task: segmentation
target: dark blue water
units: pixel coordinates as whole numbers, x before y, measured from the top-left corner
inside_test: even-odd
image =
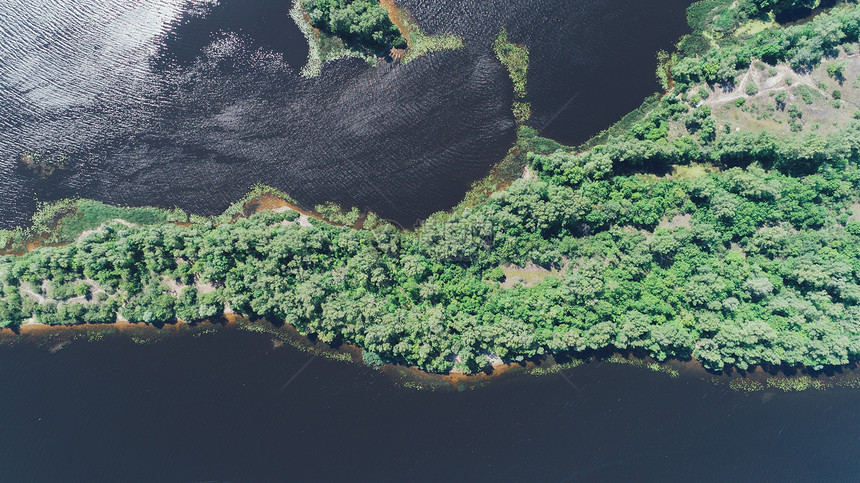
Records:
[[[89,0],[78,2],[9,0],[0,9],[0,227],[26,223],[38,200],[80,196],[118,204],[176,206],[201,214],[217,214],[259,182],[282,188],[306,205],[329,201],[371,209],[406,226],[460,201],[468,187],[506,154],[515,139],[511,81],[491,51],[492,40],[503,26],[533,53],[529,87],[535,115],[532,124],[545,134],[571,144],[588,138],[634,107],[654,89],[654,51],[669,47],[686,29],[683,10],[688,0],[667,0],[648,5],[632,0],[580,0],[571,2],[404,0],[427,33],[453,33],[464,38],[465,50],[438,53],[407,65],[385,64],[376,69],[355,58],[325,64],[320,78],[304,79],[298,73],[308,53],[305,41],[287,13],[291,3],[285,0],[143,0],[139,1]],[[67,167],[43,179],[17,162],[24,153],[37,153],[44,159],[65,159]]]
[[[0,408],[0,479],[6,481],[438,481],[448,479],[458,481],[787,481],[855,480],[860,468],[860,390],[842,389],[788,393],[776,390],[744,394],[694,375],[668,376],[635,367],[593,363],[548,376],[505,374],[484,385],[463,391],[406,389],[389,376],[364,367],[315,357],[288,346],[274,347],[270,336],[227,329],[197,337],[187,334],[140,346],[127,337],[107,337],[102,342],[75,341],[63,347],[30,343],[0,347]]]

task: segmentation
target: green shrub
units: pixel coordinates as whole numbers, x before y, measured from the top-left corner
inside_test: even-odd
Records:
[[[752,96],[756,95],[759,91],[758,85],[753,82],[748,82],[745,87],[745,93],[750,96]]]
[[[804,85],[798,85],[795,89],[795,94],[801,97],[805,104],[813,104],[815,97],[813,91]]]

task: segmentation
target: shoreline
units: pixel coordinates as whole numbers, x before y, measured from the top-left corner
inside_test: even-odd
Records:
[[[568,354],[562,362],[551,356],[518,362],[495,361],[480,372],[469,374],[453,370],[444,374],[432,373],[411,365],[388,363],[378,366],[370,366],[362,361],[362,349],[349,343],[334,347],[301,334],[296,328],[288,324],[276,325],[264,320],[252,320],[237,314],[224,312],[221,316],[194,323],[179,321],[161,326],[123,321],[101,324],[53,325],[32,322],[19,326],[17,331],[9,328],[0,329],[0,346],[7,344],[30,343],[42,346],[53,354],[77,340],[101,341],[105,335],[123,335],[140,344],[156,342],[163,337],[203,334],[216,330],[243,330],[271,337],[274,349],[287,345],[298,350],[342,362],[349,362],[377,370],[401,385],[415,389],[433,389],[444,388],[458,390],[482,386],[505,377],[548,376],[591,364],[619,364],[660,373],[672,378],[689,377],[727,385],[733,390],[749,393],[770,390],[794,392],[810,389],[860,388],[860,361],[816,371],[805,368],[755,366],[744,372],[735,368],[714,374],[693,358],[686,360],[670,359],[660,362],[648,357],[637,356],[630,352],[611,350],[582,353],[578,359]]]
[[[35,304],[28,298],[28,305],[21,305],[21,298],[16,295],[12,306],[17,311],[4,320],[4,324],[20,324],[29,312],[48,324],[60,325],[70,322],[112,321],[117,310],[132,320],[171,324],[180,314],[189,320],[200,320],[225,310],[225,302],[241,308],[243,312],[267,314],[280,320],[292,321],[305,330],[319,333],[324,340],[346,340],[368,348],[367,361],[381,363],[381,356],[393,361],[408,361],[409,364],[439,372],[451,370],[451,367],[470,374],[487,364],[487,347],[512,359],[533,358],[537,366],[547,359],[537,354],[558,354],[562,358],[571,355],[571,351],[582,351],[583,358],[595,353],[588,351],[588,347],[601,347],[603,354],[613,354],[614,347],[648,347],[638,354],[653,354],[653,358],[679,357],[678,364],[704,365],[709,371],[718,371],[710,374],[755,374],[759,367],[763,372],[821,376],[855,369],[857,361],[851,359],[860,357],[849,339],[834,340],[827,351],[817,351],[818,332],[805,331],[803,324],[824,324],[822,328],[844,333],[846,324],[853,323],[851,313],[831,312],[844,303],[853,308],[851,293],[830,293],[824,300],[814,290],[810,284],[804,284],[804,274],[788,277],[780,269],[801,259],[801,252],[780,256],[781,252],[752,244],[749,249],[761,251],[765,260],[771,260],[774,264],[762,263],[734,275],[735,272],[723,270],[733,264],[746,266],[749,226],[736,224],[733,216],[724,216],[717,209],[725,208],[708,197],[694,196],[696,187],[691,180],[678,180],[678,198],[671,202],[664,200],[665,206],[632,205],[642,197],[649,199],[662,194],[659,190],[669,186],[653,180],[653,185],[646,183],[630,193],[613,192],[617,198],[631,203],[633,208],[619,213],[607,212],[605,220],[584,215],[556,215],[552,211],[546,225],[535,225],[538,228],[527,234],[536,235],[548,243],[535,248],[534,255],[521,249],[533,246],[526,243],[526,236],[509,238],[502,236],[498,245],[504,248],[496,250],[490,235],[446,241],[440,250],[434,245],[436,239],[416,240],[416,246],[428,240],[430,248],[414,248],[422,258],[404,258],[398,244],[405,232],[396,233],[396,239],[375,241],[391,241],[390,249],[359,253],[358,248],[368,241],[365,237],[369,232],[357,235],[348,251],[335,253],[336,240],[306,249],[313,256],[318,250],[322,261],[310,268],[319,270],[320,280],[330,277],[336,281],[325,286],[315,278],[312,282],[306,279],[304,259],[292,265],[296,268],[293,272],[286,271],[286,264],[269,263],[278,260],[285,251],[274,245],[274,251],[256,250],[251,242],[238,256],[249,256],[256,264],[237,265],[237,271],[232,271],[229,258],[221,253],[233,253],[236,245],[220,248],[193,268],[183,267],[181,271],[172,266],[160,270],[145,267],[159,266],[165,259],[146,258],[147,254],[140,251],[137,261],[111,265],[112,261],[98,262],[97,267],[107,267],[88,278],[101,279],[101,274],[115,284],[123,283],[124,288],[110,301],[116,305],[102,305],[108,309],[102,315],[74,300],[75,306],[70,303],[71,283],[84,272],[80,268],[87,265],[69,261],[76,254],[73,246],[69,250],[56,250],[57,257],[65,256],[66,263],[36,264],[30,269],[26,262],[5,272],[12,290],[27,290],[26,287],[19,287],[21,279],[38,286],[41,279],[43,290],[30,289]],[[550,205],[580,210],[578,204],[568,203],[563,196],[581,196],[589,203],[597,202],[584,190],[598,185],[604,177],[628,174],[631,181],[643,180],[641,170],[625,171],[620,163],[636,161],[640,148],[654,148],[657,142],[679,133],[683,139],[691,140],[695,149],[703,149],[714,141],[717,133],[715,117],[712,117],[709,105],[707,110],[700,108],[700,97],[683,100],[673,97],[657,107],[646,122],[636,126],[628,136],[629,145],[613,158],[599,149],[578,156],[563,150],[547,155],[532,147],[522,133],[527,133],[527,128],[521,127],[521,138],[527,151],[535,153],[535,160],[532,165],[541,179],[526,187],[522,182],[517,189],[545,189],[544,180],[551,178],[550,186],[557,190],[548,195]],[[450,312],[467,317],[468,327],[487,327],[489,330],[475,339],[468,339],[463,349],[460,327],[451,323],[440,339],[428,338],[427,346],[395,347],[388,340],[367,337],[373,325],[364,324],[365,319],[341,315],[336,303],[323,307],[324,297],[346,294],[341,302],[352,308],[366,303],[361,297],[369,290],[372,298],[377,293],[392,303],[372,313],[373,318],[381,314],[391,314],[385,323],[393,327],[404,312],[400,310],[411,310],[416,306],[415,317],[425,316],[429,310],[444,310],[445,324],[459,321]],[[529,304],[533,294],[541,295],[543,292],[522,290],[512,292],[497,291],[498,283],[507,278],[499,260],[513,260],[519,266],[536,260],[557,264],[562,255],[593,257],[595,253],[601,254],[604,263],[600,269],[597,256],[580,280],[572,276],[564,282],[569,292],[549,293],[548,301],[560,310],[553,317],[540,307],[531,307],[528,318],[519,307]],[[771,228],[777,223],[796,228],[785,236],[791,241],[801,240],[799,234],[814,236],[818,246],[804,245],[803,253],[827,247],[829,229],[847,240],[860,240],[860,228],[850,224],[848,218],[830,227],[814,223],[813,214],[825,220],[847,215],[844,204],[855,201],[853,197],[838,197],[822,186],[813,187],[811,193],[818,197],[803,200],[802,209],[755,220],[754,227]],[[827,161],[811,165],[814,169],[808,173],[802,170],[809,167],[803,164],[811,162],[800,155],[785,154],[778,150],[774,156],[789,156],[773,169],[754,165],[739,173],[767,183],[774,199],[794,192],[795,184],[805,182],[819,167],[839,167],[838,162],[848,163],[829,151],[821,153]],[[709,227],[716,235],[701,242],[692,256],[684,253],[676,261],[677,248],[658,246],[643,258],[622,258],[632,253],[629,247],[642,242],[637,237],[650,241],[649,232],[653,235],[663,226],[662,236],[683,246],[689,245],[690,226],[669,226],[678,232],[668,232],[661,219],[672,220],[680,214],[688,220],[697,213],[705,219],[723,220]],[[275,192],[266,193],[258,190],[238,202],[220,217],[202,220],[208,224],[204,230],[191,229],[199,237],[189,245],[195,250],[207,244],[206,230],[222,230],[230,234],[231,228],[217,226],[267,210],[291,210],[289,200],[278,200]],[[167,271],[181,286],[190,286],[188,275],[201,276],[205,271],[207,283],[213,283],[227,294],[213,295],[204,302],[196,303],[197,291],[190,291],[189,298],[182,300],[182,312],[173,311],[175,300],[157,304],[140,288],[146,286],[151,292],[160,282],[147,278]],[[518,207],[542,207],[543,197],[533,203],[527,198],[528,192],[515,190],[500,195],[498,206],[510,207],[517,215],[508,216],[508,212],[471,211],[451,222],[462,223],[465,227],[482,226],[481,223],[505,225],[505,223],[544,223],[544,220],[530,220],[529,210],[520,210]],[[795,297],[797,290],[803,306],[834,314],[826,320],[810,311],[804,312],[804,318],[792,325],[776,325],[792,314],[769,308],[766,313],[773,322],[763,318],[747,319],[730,315],[741,308],[741,315],[765,305],[770,297]],[[263,216],[236,229],[238,241],[244,246],[238,235],[253,238],[285,235],[286,229],[275,225],[302,225],[299,212],[282,216]],[[679,130],[670,134],[669,119],[676,108],[696,118],[710,121],[708,130],[693,138]],[[736,200],[765,213],[772,212],[770,197],[762,197],[733,187],[725,188],[728,201]],[[346,215],[336,207],[315,208],[322,213],[322,218],[333,226],[358,226],[358,209]],[[604,275],[607,280],[624,287],[624,296],[613,311],[603,306],[592,308],[605,295],[601,292]],[[616,229],[620,240],[615,246],[606,247],[606,253],[599,251],[602,238],[586,238],[593,225],[598,227],[597,234]],[[406,273],[401,280],[423,283],[427,278],[427,295],[416,290],[399,291],[403,282],[388,282]],[[400,330],[394,337],[404,337],[409,334],[424,343],[423,337],[431,337],[419,324]],[[669,279],[673,284],[648,284],[641,290],[641,280],[627,278],[630,272],[638,272],[654,279]],[[139,231],[160,230],[162,227],[170,232],[169,224],[176,220],[161,220],[139,223]],[[623,363],[636,360],[639,365],[662,367],[651,359],[631,357],[631,351],[611,359]],[[714,267],[716,274],[708,279],[689,270],[692,264]],[[161,250],[166,246],[161,240],[145,243],[141,235],[134,243],[155,247],[149,253],[174,253]],[[292,293],[300,283],[302,300],[297,297],[283,300],[283,305],[272,306],[267,302]],[[126,277],[124,272],[111,266],[134,266],[144,259],[150,264]],[[672,299],[673,294],[682,294],[663,309],[662,315],[652,313],[657,300]],[[61,295],[40,298],[34,292],[49,294],[56,273]],[[673,144],[673,151],[664,155],[683,160],[693,159]],[[72,229],[78,229],[86,223],[63,225],[63,235],[51,239],[67,239]],[[552,241],[568,241],[572,245],[558,253],[550,250]],[[480,302],[461,310],[459,301],[473,293],[478,293],[471,300]],[[715,284],[733,282],[725,293],[706,291]],[[197,261],[196,255],[187,258],[182,253],[175,254],[177,265],[190,263],[189,260]],[[502,373],[515,364],[496,364],[487,371]],[[849,263],[851,254],[843,255],[834,249],[832,259]],[[704,181],[718,183],[738,174],[736,171]],[[796,339],[781,339],[780,335],[803,339],[799,350],[789,351]],[[503,241],[522,243],[512,256]],[[318,227],[338,235],[350,230],[327,226]],[[426,260],[439,262],[430,276],[423,277],[431,268],[424,266]],[[456,285],[465,277],[476,288],[468,290]],[[87,286],[93,284],[84,280],[73,288],[76,294],[80,287],[86,294]],[[454,281],[444,287],[449,290],[436,298],[442,292],[437,280]],[[627,231],[627,226],[645,226],[645,233]],[[381,253],[391,265],[374,266]],[[521,338],[500,338],[496,333],[506,331]],[[125,236],[121,226],[117,234],[106,234],[105,239]],[[584,225],[580,233],[572,230],[574,220]],[[249,280],[259,283],[256,291],[247,290]],[[291,286],[282,286],[281,282],[289,272]],[[632,323],[621,327],[621,317],[629,317]],[[722,135],[729,136],[740,129],[724,129]],[[582,164],[589,169],[582,174],[574,169]],[[487,252],[479,252],[482,238],[487,246]],[[571,328],[568,321],[589,323]],[[588,276],[602,284],[592,292],[593,283]],[[553,338],[547,333],[534,334],[539,329],[549,329]],[[344,283],[347,274],[361,276]],[[470,272],[456,263],[466,261]],[[43,252],[27,259],[39,261]],[[355,260],[354,266],[345,265],[345,259]],[[252,298],[264,301],[258,305],[251,305]],[[438,224],[432,227],[447,230],[449,226]],[[815,261],[813,266],[826,268],[822,262]],[[760,364],[786,362],[774,367]],[[457,372],[447,372],[445,376],[460,376]],[[851,289],[860,286],[858,281],[852,281]],[[350,272],[352,266],[362,267],[357,272]],[[313,224],[306,213],[304,223]],[[256,232],[245,232],[248,227],[254,227]],[[698,359],[685,359],[694,353]],[[638,326],[649,328],[647,331],[639,331]],[[370,228],[368,223],[361,223],[362,228]],[[564,313],[565,307],[571,308],[570,314]],[[573,275],[578,267],[568,269]],[[737,142],[753,142],[745,138]],[[368,277],[375,277],[368,286]],[[674,277],[664,277],[664,271]],[[667,107],[670,100],[675,108]],[[86,222],[93,224],[92,216]],[[280,239],[289,244],[289,238]],[[135,273],[145,274],[143,279]],[[744,103],[736,103],[739,109]],[[756,94],[747,92],[748,97]]]
[[[669,358],[661,362],[647,356],[638,356],[629,351],[620,352],[615,350],[587,351],[577,358],[570,354],[546,355],[539,359],[529,359],[518,362],[506,362],[489,353],[491,362],[483,370],[470,374],[454,369],[446,373],[433,373],[412,365],[386,363],[376,368],[398,379],[406,378],[429,384],[440,383],[456,388],[463,384],[470,385],[481,384],[518,371],[525,375],[534,373],[538,375],[559,372],[556,367],[571,368],[597,361],[630,365],[665,373],[674,378],[681,372],[701,378],[719,379],[724,382],[745,381],[736,389],[748,391],[764,389],[768,380],[806,380],[805,385],[818,389],[840,385],[829,383],[833,379],[837,380],[845,373],[859,372],[857,382],[849,385],[860,388],[860,360],[837,366],[829,366],[817,371],[804,367],[779,366],[775,367],[753,366],[747,370],[729,367],[719,373],[711,372],[693,357],[685,360]],[[190,323],[180,320],[158,326],[150,324],[130,322],[118,315],[116,322],[110,323],[66,325],[50,325],[30,320],[14,328],[0,328],[0,344],[4,343],[7,337],[18,338],[22,336],[53,337],[67,332],[96,333],[101,330],[123,333],[142,331],[158,336],[175,334],[186,328],[214,329],[252,327],[264,320],[254,321],[235,312],[226,304],[224,311],[211,319]],[[327,224],[345,226],[325,219],[314,211],[305,209],[277,194],[264,190],[250,193],[233,206],[235,212],[223,223],[230,224],[258,213],[269,211],[278,213],[290,210],[298,212],[303,219],[297,219],[296,223],[308,227],[310,217]],[[311,347],[326,354],[349,355],[355,363],[366,365],[362,360],[362,348],[348,344],[321,347],[291,325],[284,323],[279,327],[266,321],[271,327],[270,335],[281,336],[280,330],[290,332],[290,341],[278,338],[283,343],[289,343],[294,347]],[[526,178],[533,174],[526,168],[520,176]],[[569,358],[570,362],[557,362],[556,357]],[[185,226],[193,223],[167,222]]]

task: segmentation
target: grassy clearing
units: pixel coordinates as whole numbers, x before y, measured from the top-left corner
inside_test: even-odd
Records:
[[[839,129],[858,117],[855,113],[860,110],[860,57],[856,54],[858,45],[854,44],[845,45],[835,56],[823,60],[821,64],[807,72],[796,72],[786,65],[768,66],[764,69],[756,68],[754,62],[746,72],[738,76],[738,81],[732,90],[714,89],[707,85],[690,86],[687,96],[705,88],[711,94],[701,102],[711,107],[719,131],[746,131],[757,132],[766,130],[775,134],[786,136],[809,132],[815,132],[824,136]],[[676,131],[685,136],[687,131],[680,123],[676,123]]]
[[[19,227],[13,230],[0,230],[0,250],[11,252],[21,252],[26,250],[28,244],[45,245],[54,245],[70,243],[82,232],[97,228],[108,221],[119,219],[138,225],[148,225],[169,222],[188,222],[188,215],[180,209],[136,208],[111,206],[93,200],[75,199],[67,199],[56,202],[40,204],[32,218],[30,226],[26,228]]]
[[[765,30],[772,28],[778,27],[778,23],[771,19],[767,21],[759,20],[751,20],[739,27],[732,35],[739,38],[752,36]]]
[[[284,192],[275,188],[263,185],[257,185],[247,194],[231,205],[220,215],[209,217],[189,214],[179,208],[167,209],[151,207],[125,207],[108,205],[97,201],[85,199],[66,199],[51,203],[41,203],[32,218],[29,227],[20,227],[10,230],[0,230],[0,251],[18,253],[26,251],[28,247],[46,245],[60,245],[73,242],[81,233],[98,228],[102,225],[115,220],[119,220],[136,225],[153,225],[165,223],[227,223],[244,214],[244,207],[250,202],[264,195],[270,195],[292,204],[297,202]]]

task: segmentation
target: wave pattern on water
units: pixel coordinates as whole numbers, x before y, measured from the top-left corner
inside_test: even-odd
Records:
[[[658,30],[653,43],[632,42],[620,34],[635,36],[664,25],[666,18],[683,25],[683,8],[690,0],[663,0],[666,9],[647,8],[633,0],[555,2],[517,1],[401,0],[430,34],[451,33],[464,37],[466,48],[455,52],[439,52],[406,65],[384,64],[375,69],[354,58],[325,64],[320,77],[306,80],[297,74],[308,52],[303,36],[288,15],[289,3],[283,0],[198,0],[84,0],[75,2],[10,0],[0,5],[1,28],[0,57],[12,59],[0,67],[0,227],[26,223],[37,199],[46,200],[80,196],[117,204],[175,206],[200,214],[216,214],[258,182],[288,191],[305,206],[328,201],[375,211],[406,226],[457,203],[471,184],[502,158],[515,140],[511,85],[505,70],[493,56],[491,44],[502,25],[532,51],[528,99],[533,105],[533,125],[568,143],[586,138],[631,108],[653,88],[653,51],[668,44],[684,30],[676,25]],[[29,152],[68,159],[68,167],[42,179],[20,166],[18,157]],[[620,55],[606,60],[613,49]]]

